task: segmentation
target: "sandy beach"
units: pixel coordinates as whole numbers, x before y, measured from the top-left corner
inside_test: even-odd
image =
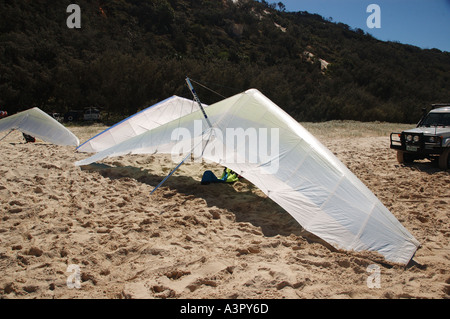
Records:
[[[402,298],[426,298],[441,299],[450,297],[450,186],[450,171],[440,171],[436,163],[423,161],[407,166],[397,164],[395,151],[389,149],[389,132],[412,126],[379,123],[331,122],[303,124],[365,183],[422,245],[408,267],[386,263],[376,254],[337,251],[305,232],[292,217],[251,184],[243,180],[231,185],[200,185],[203,171],[210,169],[220,175],[222,167],[211,164],[186,163],[154,195],[149,193],[175,166],[169,156],[152,155],[126,156],[110,159],[85,167],[76,167],[73,163],[89,155],[75,152],[74,148],[57,146],[40,141],[27,145],[18,131],[1,140],[0,175],[0,298],[18,299],[39,298],[203,298],[211,299],[282,298],[336,299],[361,298],[397,299]],[[68,127],[83,142],[106,128],[106,126]],[[368,287],[369,265],[378,265],[380,272],[379,287]],[[81,287],[70,288],[66,281],[73,273],[67,270],[69,265],[78,266]]]

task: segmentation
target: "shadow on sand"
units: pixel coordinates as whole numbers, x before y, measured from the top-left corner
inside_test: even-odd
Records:
[[[273,237],[278,235],[287,236],[292,235],[301,236],[312,242],[319,242],[331,250],[334,250],[331,246],[324,242],[316,236],[304,230],[298,222],[293,217],[277,204],[261,192],[252,184],[244,179],[234,184],[221,184],[201,185],[200,181],[188,176],[172,175],[157,192],[163,192],[169,189],[178,193],[187,196],[191,195],[197,198],[204,199],[209,207],[215,207],[221,209],[225,209],[234,214],[237,222],[248,222],[255,226],[260,228],[264,236]],[[131,178],[154,187],[160,183],[165,176],[152,174],[147,170],[131,166],[117,167],[110,166],[103,164],[94,163],[87,166],[81,166],[82,171],[97,172],[104,177],[111,179]]]
[[[403,164],[398,164],[402,167],[407,168],[425,173],[431,175],[438,173],[444,172],[446,171],[440,168],[439,169],[439,165],[438,160],[431,160],[433,161],[427,160],[423,160],[419,161],[414,161],[413,163]]]
[[[262,193],[252,184],[244,179],[234,184],[221,184],[201,185],[200,181],[188,176],[172,175],[157,192],[175,192],[189,197],[204,199],[209,207],[215,207],[221,209],[225,209],[233,214],[237,223],[248,223],[260,228],[264,236],[269,237],[297,235],[304,238],[311,243],[318,243],[334,253],[338,251],[325,241],[303,229],[301,225],[288,213],[276,203]],[[117,167],[94,163],[87,166],[81,166],[82,171],[97,172],[104,177],[113,180],[124,178],[131,178],[153,187],[159,184],[166,176],[152,174],[147,170],[131,166]],[[366,258],[387,268],[394,266],[379,255],[361,255]],[[411,260],[406,268],[416,267],[423,270],[425,266]],[[428,166],[429,171],[435,171]],[[356,257],[359,253],[354,253]]]

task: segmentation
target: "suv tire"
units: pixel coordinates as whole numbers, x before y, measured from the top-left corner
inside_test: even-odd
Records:
[[[403,164],[410,164],[414,162],[414,156],[410,154],[406,153],[403,151],[398,150],[397,153],[397,159],[398,163]]]
[[[442,154],[440,155],[439,160],[439,167],[444,170],[449,169],[450,167],[450,148],[446,148]]]

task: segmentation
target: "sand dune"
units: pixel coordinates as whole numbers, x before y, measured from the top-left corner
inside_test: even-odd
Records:
[[[79,168],[72,163],[86,157],[70,148],[42,143],[24,144],[21,135],[15,132],[1,142],[2,154],[0,161],[0,297],[9,298],[448,298],[450,293],[449,205],[450,201],[450,173],[437,168],[436,164],[425,161],[408,166],[398,165],[395,153],[389,149],[389,136],[375,130],[376,123],[368,129],[362,124],[351,123],[360,134],[352,134],[347,127],[336,127],[325,135],[319,124],[307,125],[380,199],[402,223],[423,244],[408,267],[386,264],[377,255],[336,251],[313,236],[308,235],[294,219],[252,185],[243,180],[233,185],[200,185],[201,174],[208,168],[220,174],[221,168],[211,164],[187,163],[151,197],[150,192],[175,165],[168,156],[126,156]],[[70,289],[67,284],[69,264],[80,268],[81,288]],[[377,264],[381,272],[379,288],[368,288],[368,265]],[[82,142],[105,128],[99,126],[89,127],[71,127]]]

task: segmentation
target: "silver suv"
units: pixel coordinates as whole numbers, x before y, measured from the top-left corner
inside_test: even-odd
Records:
[[[434,104],[432,110],[427,114],[422,117],[416,128],[398,133],[391,133],[391,149],[397,149],[397,158],[399,163],[411,163],[415,160],[424,159],[424,158],[433,159],[439,158],[439,167],[442,169],[450,169],[450,104]]]

